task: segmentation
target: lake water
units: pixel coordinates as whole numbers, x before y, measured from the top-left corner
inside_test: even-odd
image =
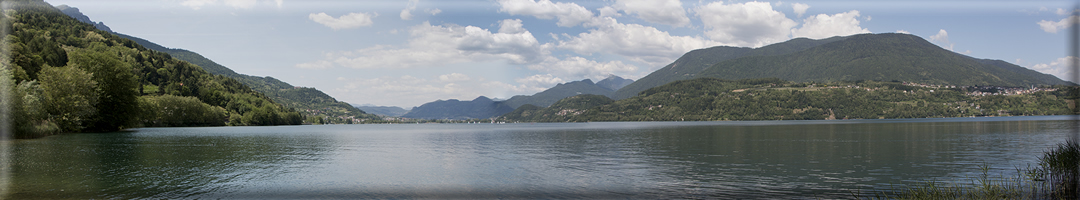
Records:
[[[311,126],[169,128],[141,128],[125,132],[93,134],[69,134],[31,140],[5,141],[8,176],[3,178],[7,198],[252,198],[644,198],[852,198],[851,193],[893,188],[899,185],[931,180],[963,182],[980,174],[979,165],[991,166],[991,174],[1014,175],[1015,168],[1035,164],[1038,155],[1070,137],[1077,127],[1069,116],[970,118],[898,120],[706,122],[626,122],[590,123],[333,125]]]

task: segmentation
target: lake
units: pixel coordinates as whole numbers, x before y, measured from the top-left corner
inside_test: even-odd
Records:
[[[992,175],[1013,176],[1016,168],[1036,164],[1038,155],[1070,137],[1077,128],[1070,116],[874,120],[709,122],[615,122],[593,123],[319,125],[309,126],[168,128],[141,128],[123,132],[70,134],[30,140],[4,141],[6,164],[0,186],[7,185],[5,198],[122,198],[238,198],[242,199],[293,198],[549,198],[561,199],[602,198],[852,198],[851,194],[892,188],[923,181],[963,182],[981,174],[980,166],[990,166]]]

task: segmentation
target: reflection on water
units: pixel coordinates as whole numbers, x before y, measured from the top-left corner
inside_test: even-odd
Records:
[[[1038,154],[1068,137],[1072,127],[1063,117],[1022,117],[930,120],[888,120],[768,122],[631,122],[559,124],[447,124],[176,128],[146,128],[127,132],[100,134],[73,134],[10,142],[12,184],[8,198],[450,198],[639,198],[850,197],[850,192],[889,188],[894,184],[925,180],[959,181],[977,174],[979,165],[990,165],[996,173],[1015,173],[1014,167],[1035,163]]]

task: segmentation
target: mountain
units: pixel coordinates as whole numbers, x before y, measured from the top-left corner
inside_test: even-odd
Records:
[[[447,100],[439,100],[432,102],[426,103],[418,107],[412,109],[400,117],[419,119],[483,119],[495,117],[509,112],[514,109],[502,103],[494,101],[484,96],[481,96],[471,101],[460,101],[455,99]]]
[[[546,107],[560,100],[561,99],[582,94],[610,95],[615,91],[594,83],[588,79],[585,80],[562,83],[543,91],[530,96],[521,95],[515,96],[505,101],[505,104],[513,108],[517,108],[523,105],[529,104],[542,107]],[[615,78],[624,80],[626,80],[618,77],[608,78],[611,79]]]
[[[533,95],[521,95],[515,96],[505,101],[495,101],[482,96],[472,101],[451,100],[430,102],[413,109],[400,117],[427,119],[449,119],[488,118],[502,115],[522,106],[547,107],[564,98],[585,94],[609,96],[615,92],[612,88],[618,88],[629,84],[634,81],[612,75],[600,82],[595,83],[588,79],[563,83]]]
[[[930,84],[1018,86],[1071,84],[1055,77],[998,60],[977,59],[943,49],[919,37],[907,34],[887,33],[883,34],[864,34],[818,40],[799,38],[754,49],[721,46],[695,50],[687,53],[672,63],[652,73],[617,91],[613,97],[620,99],[628,98],[653,87],[680,80],[707,77],[736,80],[741,79],[774,77],[797,82],[812,81],[824,82],[831,81],[877,80],[884,81],[903,81]]]
[[[625,79],[621,77],[613,75],[610,75],[610,76],[598,82],[596,82],[596,85],[613,91],[616,91],[634,82],[634,81],[629,79]]]
[[[602,121],[715,121],[738,120],[810,120],[919,118],[1036,115],[1066,115],[1074,113],[1069,108],[1070,89],[1076,87],[1056,86],[1052,88],[1014,89],[1007,95],[973,95],[986,88],[972,87],[924,87],[898,82],[859,81],[853,82],[799,83],[773,78],[734,80],[725,80],[713,78],[699,78],[677,81],[643,91],[637,96],[616,101],[597,95],[580,95],[561,100],[549,107],[523,106],[497,119],[512,122],[579,122]]]
[[[87,16],[81,13],[78,8],[71,7],[66,5],[60,5],[55,7],[63,13],[74,18],[79,21],[86,23],[91,24],[97,29],[108,32],[114,32],[102,22],[98,22],[96,23]]]
[[[1063,85],[1069,83],[1052,76],[1036,72],[1029,69],[999,61],[977,59],[946,50],[914,35],[893,33],[883,34],[864,34],[849,36],[841,40],[823,44],[800,51],[788,54],[763,56],[747,56],[719,62],[700,72],[692,77],[709,77],[725,79],[736,79],[773,77],[796,82],[819,82],[869,80],[882,81],[899,81],[929,84],[974,86],[981,85],[1024,87],[1035,85]]]
[[[394,106],[385,106],[363,105],[352,105],[371,114],[386,116],[395,117],[399,117],[410,111],[403,108]]]
[[[117,36],[71,17],[45,2],[38,0],[4,1],[5,9],[0,17],[4,27],[19,27],[7,33],[4,41],[10,49],[6,49],[10,59],[3,59],[0,65],[0,83],[13,86],[12,100],[14,138],[35,138],[63,132],[108,132],[142,126],[209,126],[232,125],[281,125],[302,123],[303,119],[300,113],[284,106],[232,78],[211,74],[196,65],[174,58],[168,54],[146,48],[133,41]]]
[[[685,80],[694,78],[697,74],[719,62],[727,60],[749,56],[756,56],[779,55],[800,51],[823,44],[832,42],[844,39],[844,37],[833,37],[828,39],[815,40],[804,38],[797,38],[785,42],[773,44],[754,49],[742,47],[734,47],[720,46],[701,49],[693,50],[685,54],[672,63],[616,91],[612,97],[615,99],[623,99],[635,96],[640,92],[651,88],[679,80]]]
[[[583,94],[572,96],[558,101],[546,108],[542,108],[534,105],[525,105],[518,108],[507,114],[500,116],[500,118],[507,119],[514,121],[552,122],[584,122],[582,121],[575,121],[574,117],[578,116],[588,109],[613,103],[615,101],[606,96],[591,94]]]
[[[275,101],[284,105],[289,108],[297,110],[308,116],[323,116],[318,118],[324,123],[351,123],[355,120],[373,120],[378,118],[344,102],[338,101],[334,98],[315,88],[297,87],[271,77],[262,77],[240,74],[197,53],[183,49],[169,48],[138,37],[117,33],[113,33],[117,36],[128,39],[151,50],[167,53],[172,57],[201,67],[211,74],[220,75],[235,79],[254,90],[266,95]],[[64,13],[85,23],[94,24],[89,18],[80,12],[77,8],[62,5],[56,7]],[[95,26],[99,29],[112,32],[99,21]]]

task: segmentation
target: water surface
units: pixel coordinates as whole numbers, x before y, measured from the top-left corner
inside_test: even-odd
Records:
[[[310,126],[167,128],[144,128],[114,133],[60,135],[41,139],[7,141],[11,163],[7,198],[371,198],[837,198],[852,198],[851,193],[893,188],[900,184],[931,180],[962,182],[979,174],[979,165],[991,166],[993,174],[1015,174],[1015,168],[1035,164],[1037,155],[1069,137],[1075,127],[1070,117],[1007,117],[899,120],[704,122],[616,122],[594,123],[330,125]]]

